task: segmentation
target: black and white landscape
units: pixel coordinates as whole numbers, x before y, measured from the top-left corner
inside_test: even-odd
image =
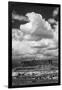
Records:
[[[58,61],[59,63],[58,57],[59,59],[58,54],[59,53],[58,50],[59,50],[58,43],[58,35],[59,29],[58,31],[59,23],[59,7],[51,5],[51,6],[42,5],[41,3],[40,5],[34,4],[21,3],[17,4],[14,4],[14,7],[12,13],[12,86],[17,86],[34,85],[43,84],[58,83],[58,71],[59,73],[58,66]]]

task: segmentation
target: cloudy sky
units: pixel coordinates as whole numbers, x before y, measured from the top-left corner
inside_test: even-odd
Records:
[[[40,6],[35,6],[31,5],[33,6],[27,6],[27,9],[25,6],[24,10],[22,6],[16,6],[13,11],[12,14],[12,54],[13,58],[16,57],[14,58],[29,57],[35,57],[39,59],[45,59],[54,58],[58,56],[58,22],[59,24],[58,18],[59,8],[55,7],[49,7],[51,8],[43,6],[38,7]],[[34,7],[34,11],[33,9]]]

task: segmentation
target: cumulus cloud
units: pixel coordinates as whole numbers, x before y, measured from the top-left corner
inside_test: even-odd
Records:
[[[54,40],[56,43],[57,45],[58,43],[58,33],[59,25],[58,27],[59,22],[56,22],[56,25],[54,25],[54,34],[53,32],[54,36]]]
[[[14,29],[13,27],[12,32],[12,40],[17,40],[15,41],[19,40],[19,41],[23,40],[23,32],[18,29]]]
[[[44,19],[43,19],[42,15],[38,14],[34,12],[30,12],[32,13],[27,13],[26,15],[28,18],[29,22],[25,24],[20,25],[20,30],[13,29],[12,32],[13,30],[12,35],[12,39],[13,37],[12,43],[13,53],[17,53],[14,55],[17,56],[17,54],[19,58],[23,56],[26,57],[34,57],[38,58],[37,57],[41,59],[51,58],[58,55],[58,48],[57,50],[58,46],[57,48],[58,44],[58,22],[57,22],[53,19],[49,19],[49,21],[47,21]],[[55,22],[55,23],[53,30],[50,24]]]
[[[23,41],[20,42],[20,41],[15,42],[17,41],[13,41],[12,44],[12,48],[17,52],[20,54],[32,54],[36,53],[36,51],[37,49],[31,47],[34,46],[38,43],[33,42]]]
[[[22,30],[22,32],[24,32],[25,33],[28,34],[26,35],[26,39],[28,39],[29,38],[31,40],[31,37],[32,37],[32,39],[36,39],[37,38],[37,40],[40,40],[41,38],[52,38],[53,37],[53,32],[52,31],[51,25],[47,21],[45,21],[45,19],[42,18],[42,16],[39,14],[33,12],[31,13],[27,13],[26,16],[28,17],[30,22],[26,24],[20,25],[20,29]],[[29,34],[31,34],[29,35]],[[30,36],[30,35],[32,35]]]
[[[49,18],[51,19],[48,19],[48,22],[51,24],[55,24],[56,22],[57,21],[53,18]]]
[[[53,12],[53,17],[57,16],[59,11],[59,8],[56,8]]]
[[[27,17],[26,16],[22,16],[21,14],[21,16],[17,14],[12,14],[12,19],[22,21],[29,21]]]
[[[58,56],[58,49],[48,49],[50,50],[46,50],[43,54],[49,56]]]

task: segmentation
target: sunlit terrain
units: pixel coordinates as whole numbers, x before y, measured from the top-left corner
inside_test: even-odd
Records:
[[[30,62],[29,61],[21,62],[19,60],[19,65],[16,61],[15,66],[13,63],[12,77],[13,82],[12,84],[13,86],[17,85],[16,86],[20,85],[24,86],[22,85],[28,85],[41,84],[54,83],[58,83],[58,65],[57,61],[51,61],[53,62],[49,61],[40,61],[36,62],[36,60],[34,63],[34,60]],[[31,64],[28,64],[29,63]]]

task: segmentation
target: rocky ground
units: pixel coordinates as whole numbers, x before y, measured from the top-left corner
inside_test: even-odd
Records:
[[[50,83],[48,84],[53,83],[58,83],[58,67],[55,63],[54,65],[48,64],[50,65],[42,65],[38,66],[40,65],[35,66],[21,67],[13,68],[12,73],[12,84],[13,86],[17,86],[22,85],[22,86],[27,85],[31,85],[42,84],[46,84]]]

